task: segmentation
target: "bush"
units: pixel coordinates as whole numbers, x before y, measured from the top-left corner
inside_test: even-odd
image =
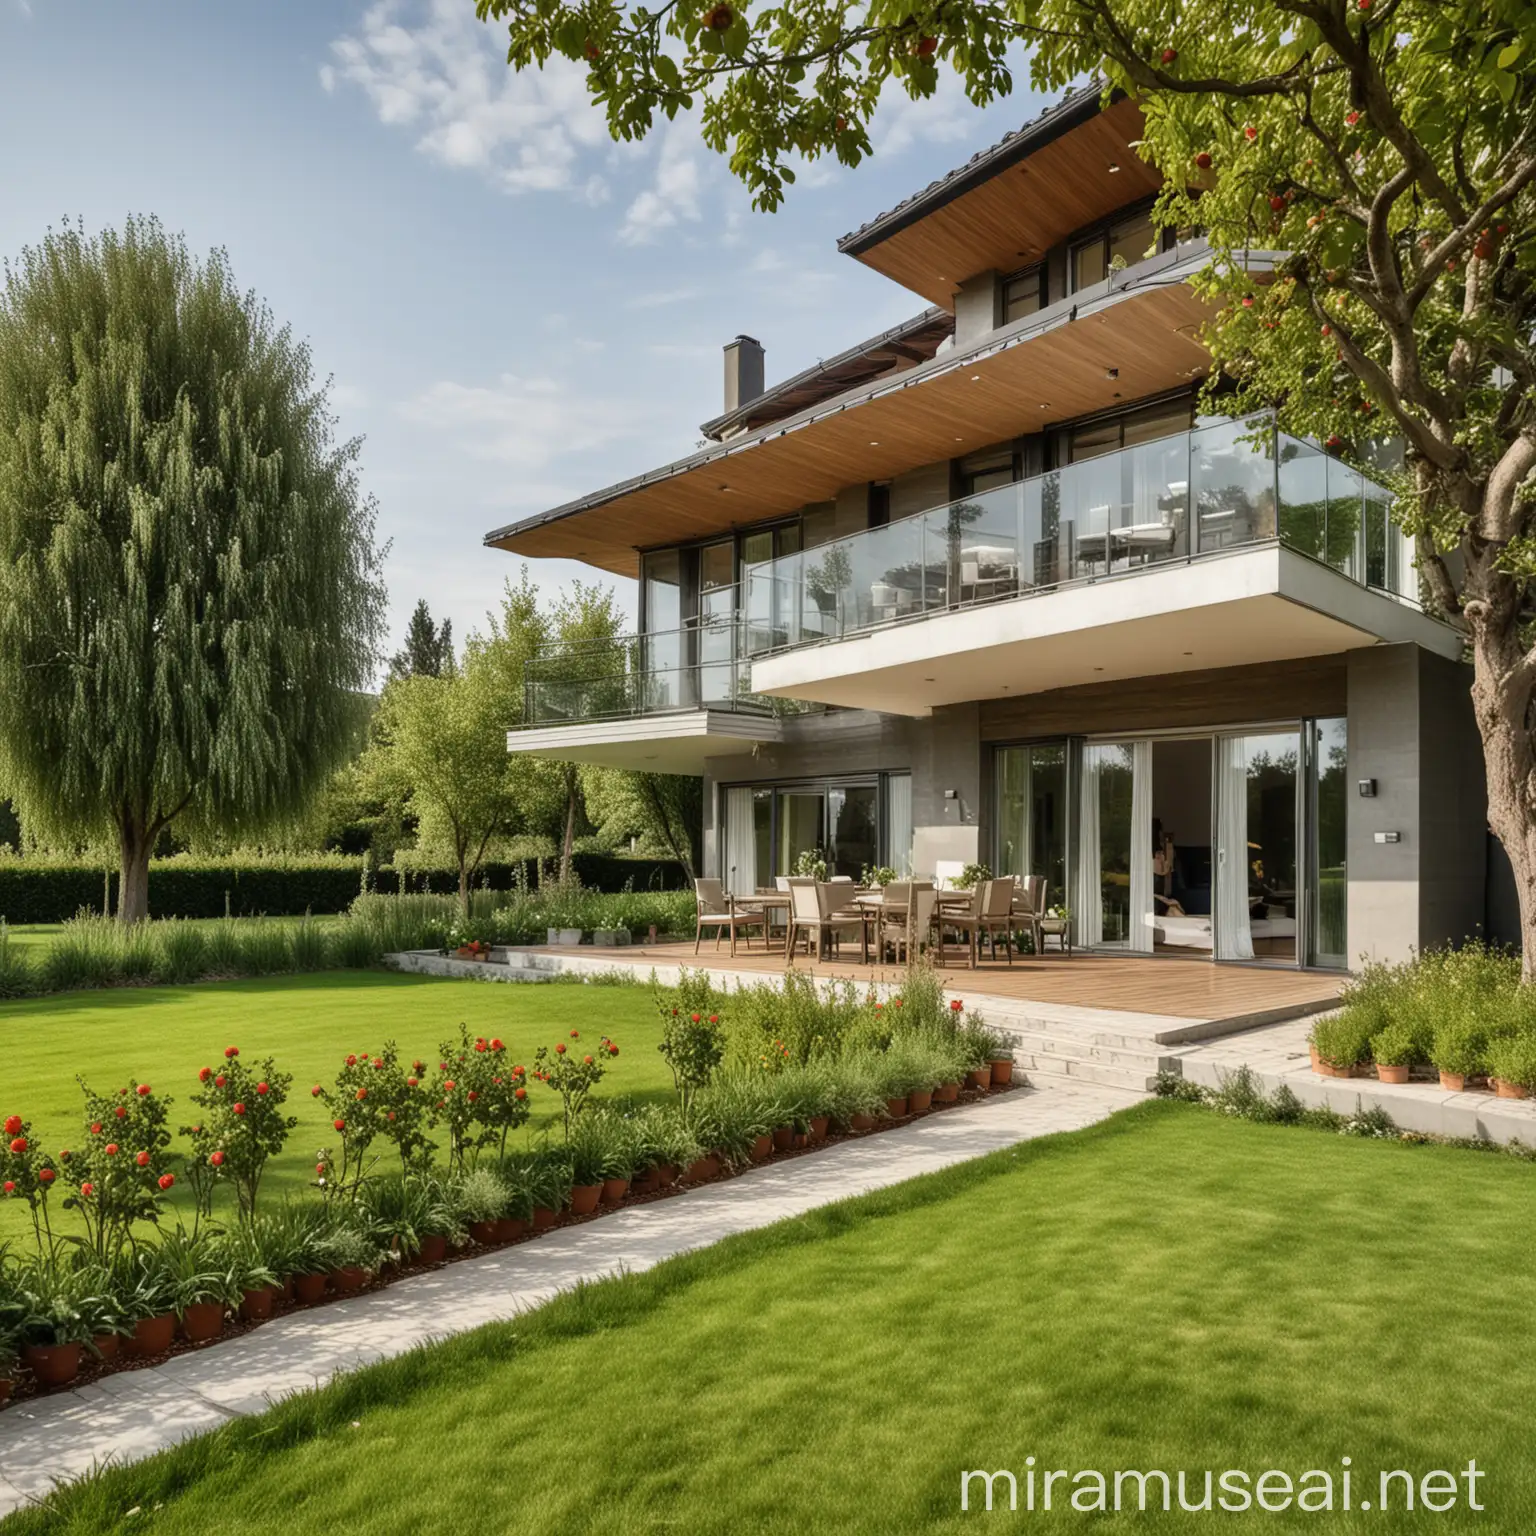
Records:
[[[1400,1019],[1390,1022],[1370,1040],[1371,1058],[1381,1066],[1412,1066],[1425,1059],[1429,1053],[1418,1041],[1414,1020]]]
[[[1536,1031],[1525,1029],[1520,1032],[1495,1035],[1487,1043],[1487,1057],[1490,1074],[1502,1081],[1525,1088],[1529,1092],[1536,1092]]]
[[[1352,1067],[1371,1061],[1371,1037],[1379,1028],[1379,1016],[1373,1011],[1346,1008],[1336,1014],[1320,1019],[1314,1024],[1309,1038],[1323,1060],[1337,1067]]]

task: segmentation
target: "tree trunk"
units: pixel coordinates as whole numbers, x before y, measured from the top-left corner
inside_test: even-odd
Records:
[[[459,859],[459,869],[458,882],[459,904],[461,915],[467,920],[470,914],[470,880],[471,876],[467,856],[461,852]]]
[[[577,770],[574,764],[567,764],[565,769],[567,801],[560,865],[560,880],[563,885],[571,880],[577,801]]]
[[[1517,625],[1473,622],[1473,702],[1484,754],[1489,825],[1510,860],[1518,898],[1523,957],[1522,976],[1526,983],[1536,982],[1536,752],[1529,723],[1530,689],[1506,683],[1522,653]]]
[[[120,823],[120,876],[116,915],[119,922],[132,923],[147,919],[149,915],[148,890],[148,872],[153,836],[145,826],[142,818],[132,813],[126,813]]]

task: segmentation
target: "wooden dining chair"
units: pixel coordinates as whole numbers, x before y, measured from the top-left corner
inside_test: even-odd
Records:
[[[840,905],[843,899],[841,888],[807,877],[789,877],[791,903],[786,941],[786,968],[793,965],[796,942],[802,934],[806,936],[812,957],[820,957],[823,937],[831,937],[835,946],[842,937],[862,935],[863,915],[850,916]]]
[[[706,927],[714,927],[716,931],[716,946],[718,950],[724,932],[729,931],[731,942],[730,953],[735,956],[738,929],[744,934],[750,949],[750,928],[765,927],[765,914],[760,910],[737,910],[733,898],[724,892],[721,879],[695,878],[696,908],[696,935],[695,954],[699,953],[703,932]]]
[[[1000,931],[1005,937],[1010,967],[1012,962],[1012,924],[1013,876],[980,882],[973,892],[970,907],[965,911],[946,915],[945,922],[968,941],[971,968],[976,969],[980,939],[984,933],[989,937],[995,959],[996,936]]]
[[[930,882],[914,882],[908,888],[904,910],[893,911],[889,917],[882,915],[880,934],[880,951],[882,955],[887,942],[893,946],[897,963],[902,963],[904,953],[908,962],[914,959],[931,940],[937,901],[937,891]]]
[[[1013,903],[1013,916],[1016,929],[1025,929],[1031,934],[1034,955],[1043,954],[1043,936],[1041,924],[1046,908],[1047,881],[1042,875],[1028,875],[1018,881]]]

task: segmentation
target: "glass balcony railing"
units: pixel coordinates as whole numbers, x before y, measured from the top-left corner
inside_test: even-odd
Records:
[[[551,642],[529,660],[525,674],[525,726],[544,726],[702,709],[771,714],[800,713],[808,707],[795,702],[752,695],[747,688],[747,664],[739,649],[740,635],[732,614],[724,613],[675,630],[577,643]]]
[[[742,583],[740,654],[746,657],[850,634],[944,610],[1017,597],[1073,583],[1276,540],[1327,563],[1357,582],[1402,596],[1417,596],[1406,541],[1389,519],[1390,493],[1315,447],[1277,431],[1271,417],[1263,415],[1215,424],[1119,450],[799,553],[746,568]]]

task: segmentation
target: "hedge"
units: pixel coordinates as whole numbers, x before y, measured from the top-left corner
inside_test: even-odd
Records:
[[[238,862],[193,860],[183,856],[150,864],[149,908],[156,917],[272,916],[346,911],[362,889],[363,860],[355,857],[318,856]],[[27,859],[0,859],[0,917],[12,924],[65,922],[83,908],[101,912],[104,899],[114,905],[119,883],[117,873],[79,864]],[[576,873],[585,888],[607,892],[683,889],[687,885],[685,870],[676,861],[626,858],[584,853],[573,856]],[[475,884],[501,891],[515,888],[519,867],[527,890],[539,887],[538,861],[483,866]],[[404,873],[406,891],[449,893],[457,890],[457,874],[452,869],[413,869]],[[385,865],[372,876],[373,888],[390,894],[401,888],[395,869]]]

